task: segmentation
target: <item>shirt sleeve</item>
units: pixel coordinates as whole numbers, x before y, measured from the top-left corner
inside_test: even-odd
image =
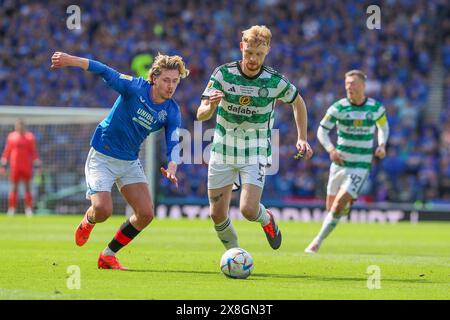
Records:
[[[318,130],[317,131],[317,137],[322,146],[324,147],[327,152],[330,152],[334,147],[334,146],[329,136],[329,130],[325,129],[323,126],[319,126]]]
[[[11,153],[11,140],[10,135],[8,135],[4,149],[2,154],[1,159],[5,161],[9,161],[9,160]]]
[[[298,94],[297,88],[285,78],[283,77],[281,81],[282,81],[285,85],[280,93],[277,97],[277,99],[282,101],[282,102],[290,104],[293,103]]]
[[[98,61],[94,60],[89,60],[89,65],[87,70],[93,73],[100,75],[108,85],[122,95],[126,95],[131,92],[131,88],[137,85],[140,79],[128,75],[122,74],[110,67]]]
[[[323,118],[320,122],[320,126],[327,130],[328,131],[332,130],[335,126],[337,121],[337,119],[334,114],[335,110],[334,111],[335,107],[331,106],[327,111],[326,115]]]
[[[213,93],[215,90],[223,91],[223,87],[221,83],[220,82],[221,77],[222,79],[222,74],[219,68],[216,68],[216,69],[211,76],[205,89],[203,93],[202,94],[202,99],[207,98],[209,98]]]
[[[378,136],[377,134],[378,139],[378,143],[379,145],[387,143],[389,135],[389,126],[386,115],[384,106],[381,110],[382,114],[376,121],[376,125],[378,129]]]
[[[167,156],[168,162],[173,161],[178,165],[181,162],[180,157],[179,131],[181,124],[181,115],[178,107],[171,115],[169,115],[167,124],[165,126],[165,136],[166,140]]]

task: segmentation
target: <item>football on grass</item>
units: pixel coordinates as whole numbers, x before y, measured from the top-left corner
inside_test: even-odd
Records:
[[[233,248],[226,251],[222,256],[220,265],[222,273],[226,276],[231,278],[240,279],[244,279],[248,277],[251,273],[254,267],[253,259],[249,253],[245,250],[241,248]]]

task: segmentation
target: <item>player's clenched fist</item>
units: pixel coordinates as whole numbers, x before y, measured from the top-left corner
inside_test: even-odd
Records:
[[[209,102],[214,105],[219,103],[220,101],[224,96],[224,95],[221,91],[217,90],[213,92],[213,93],[209,98]]]
[[[298,151],[298,154],[301,155],[302,158],[306,159],[306,160],[311,158],[313,156],[313,152],[312,149],[307,141],[300,139],[299,139],[296,144],[296,147]]]
[[[385,157],[386,153],[385,146],[383,145],[379,145],[381,146],[378,146],[376,150],[375,155],[376,156],[380,159],[383,159]]]
[[[70,65],[69,64],[70,56],[67,54],[63,52],[55,52],[52,56],[51,60],[52,62],[51,67],[52,69],[65,67]]]
[[[79,67],[85,70],[87,70],[89,65],[89,61],[88,59],[70,55],[66,53],[57,51],[52,55],[51,60],[52,64],[51,65],[51,69],[56,69],[66,67]]]
[[[335,149],[334,149],[330,151],[329,156],[330,154],[330,159],[334,162],[340,165],[344,165],[344,163],[341,154]]]

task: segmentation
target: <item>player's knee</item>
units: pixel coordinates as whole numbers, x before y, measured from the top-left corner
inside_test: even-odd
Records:
[[[137,219],[141,225],[146,225],[150,224],[154,217],[154,212],[153,207],[149,207],[149,208],[142,209],[137,211],[136,214]]]
[[[222,222],[226,219],[227,215],[227,212],[223,210],[221,210],[221,208],[211,206],[210,212],[210,216],[213,221],[217,224]]]
[[[94,213],[95,221],[98,222],[103,222],[109,218],[112,214],[112,207],[108,205],[102,204],[95,204],[92,206]]]
[[[256,216],[258,212],[257,211],[259,210],[259,206],[257,207],[256,208],[250,205],[246,204],[241,204],[240,209],[241,212],[246,219],[253,220]]]

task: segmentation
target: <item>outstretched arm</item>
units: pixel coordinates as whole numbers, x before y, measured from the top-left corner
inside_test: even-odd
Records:
[[[51,58],[52,62],[51,69],[55,69],[67,67],[79,67],[85,70],[87,70],[89,66],[89,60],[85,58],[70,55],[66,53],[62,52],[55,52]]]
[[[103,77],[103,78],[108,85],[121,94],[127,94],[129,89],[132,85],[138,81],[137,79],[127,75],[121,74],[112,68],[98,61],[94,60],[71,55],[63,52],[55,52],[50,60],[52,60],[51,69],[57,69],[67,67],[78,67],[90,72],[98,74]]]
[[[303,155],[303,158],[308,159],[312,157],[313,153],[312,149],[307,141],[307,112],[305,103],[302,97],[298,93],[297,96],[292,103],[293,111],[297,129],[298,135],[296,146],[299,154]]]

